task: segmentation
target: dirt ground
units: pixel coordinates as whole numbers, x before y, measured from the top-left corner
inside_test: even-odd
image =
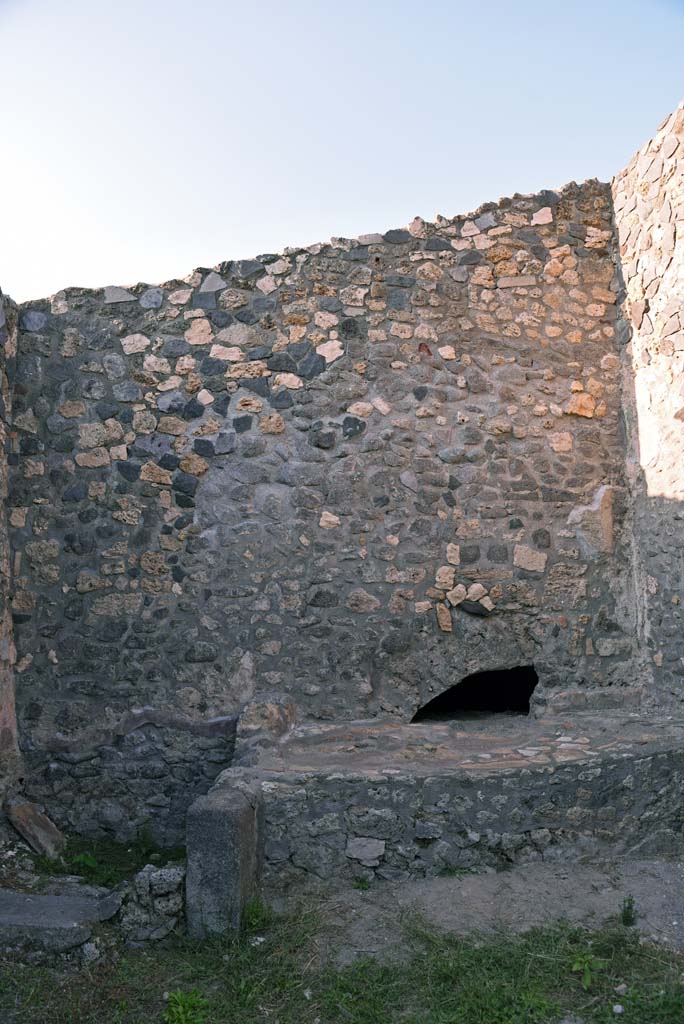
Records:
[[[561,919],[592,928],[619,917],[626,898],[633,898],[636,915],[636,927],[647,939],[684,951],[684,859],[666,860],[649,859],[589,864],[534,863],[504,872],[435,877],[401,884],[381,883],[365,891],[351,889],[318,898],[321,922],[318,946],[322,960],[332,956],[339,965],[349,963],[359,956],[372,955],[385,961],[402,960],[406,937],[401,923],[415,917],[439,930],[461,935],[497,931],[520,932]],[[293,902],[289,899],[282,902],[283,909]]]

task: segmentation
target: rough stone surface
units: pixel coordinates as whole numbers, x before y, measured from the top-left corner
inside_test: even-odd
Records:
[[[65,838],[41,809],[37,805],[19,797],[13,797],[4,802],[3,809],[10,823],[35,852],[54,860],[63,851],[65,844]]]
[[[138,945],[163,939],[175,929],[184,925],[184,891],[185,869],[184,865],[168,865],[162,868],[147,864],[126,886],[120,915],[117,921],[117,927],[123,934],[128,945]]]
[[[593,181],[490,203],[466,216],[413,221],[409,228],[219,265],[161,285],[74,289],[20,307],[3,302],[7,378],[12,390],[5,461],[0,461],[0,493],[9,477],[0,544],[0,743],[14,744],[12,681],[15,642],[19,729],[29,797],[45,804],[59,826],[127,838],[144,825],[161,841],[178,842],[188,804],[231,762],[236,719],[247,705],[278,693],[307,721],[373,719],[406,722],[425,701],[471,672],[533,663],[540,678],[534,710],[627,703],[642,689],[652,704],[681,701],[681,460],[680,356],[682,109],[678,110],[612,185]]]
[[[627,463],[636,535],[635,593],[641,666],[650,693],[682,701],[684,674],[683,631],[684,550],[680,542],[684,512],[684,393],[682,387],[684,358],[684,108],[681,104],[612,184],[619,255],[623,315],[620,322],[620,338],[623,357],[623,389],[629,439]]]
[[[187,838],[187,928],[190,935],[197,938],[226,933],[238,928],[247,902],[256,890],[260,856],[256,805],[250,795],[235,789],[219,788],[195,801],[188,813]]]
[[[188,278],[186,302],[178,306],[179,281],[169,282],[150,305],[145,284],[121,294],[67,290],[55,314],[49,302],[29,303],[24,312],[42,314],[40,329],[20,330],[15,412],[20,423],[9,508],[27,510],[22,528],[12,528],[15,567],[13,607],[20,668],[19,711],[33,795],[47,803],[60,823],[83,830],[89,820],[120,833],[127,822],[164,817],[167,836],[180,829],[182,784],[209,786],[230,752],[185,747],[180,729],[148,756],[151,727],[109,740],[134,707],[162,708],[191,722],[236,715],[255,695],[277,692],[295,702],[300,718],[411,717],[437,679],[452,681],[471,671],[534,661],[547,699],[560,687],[617,688],[629,680],[633,627],[624,521],[619,362],[603,359],[615,351],[615,273],[609,187],[591,182],[538,196],[516,197],[480,210],[483,226],[473,235],[463,217],[372,242],[314,247],[251,268],[247,280],[239,263]],[[606,481],[614,488],[614,552],[585,552],[568,520],[574,508],[588,506]],[[475,586],[478,593],[455,619],[443,595]],[[566,406],[578,394],[592,398],[593,420],[568,414]],[[557,452],[550,439],[562,432],[571,440]],[[554,210],[552,222],[531,223],[547,207]],[[542,552],[534,538],[542,527],[550,540]]]
[[[263,840],[263,889],[269,897],[304,886],[343,887],[359,877],[396,882],[458,870],[506,869],[514,864],[623,853],[641,857],[675,852],[682,847],[681,822],[684,811],[684,723],[664,719],[644,725],[637,715],[575,712],[572,723],[499,715],[496,719],[412,725],[358,723],[334,726],[300,726],[277,748],[264,749],[257,764],[229,769],[219,779],[210,797],[220,801],[249,792],[259,808],[259,830]],[[225,827],[221,817],[203,826],[205,841],[215,827]],[[197,897],[188,889],[188,903]]]
[[[11,430],[12,416],[10,377],[15,366],[19,314],[16,306],[0,292],[0,511],[0,618],[0,800],[15,781],[19,771],[14,668],[16,658],[11,611],[11,559],[9,533],[11,518],[7,515],[9,478],[8,442]],[[14,526],[24,522],[24,514],[20,512],[14,516]],[[32,415],[25,422],[32,423]]]
[[[93,926],[112,917],[118,911],[121,900],[115,892],[103,897],[64,895],[45,895],[14,892],[2,889],[0,893],[0,942],[5,953],[36,950],[48,953],[64,953],[86,943],[91,935]]]

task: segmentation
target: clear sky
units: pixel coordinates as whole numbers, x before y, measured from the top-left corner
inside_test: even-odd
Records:
[[[653,132],[684,94],[684,0],[241,0],[0,0],[0,126],[3,144],[0,162],[0,286],[17,300],[41,297],[70,285],[96,286],[162,281],[220,261],[405,225],[415,216],[454,215],[516,191],[528,192],[594,176],[607,180]]]

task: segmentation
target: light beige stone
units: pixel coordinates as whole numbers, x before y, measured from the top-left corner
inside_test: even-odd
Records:
[[[562,453],[571,451],[573,447],[573,439],[571,434],[567,432],[556,432],[548,435],[549,446],[556,452]]]
[[[451,590],[454,586],[455,575],[456,569],[450,565],[444,565],[437,568],[435,579],[435,584],[437,588],[447,591]]]
[[[278,288],[278,283],[273,276],[268,274],[258,280],[256,286],[263,294],[268,295]]]
[[[359,401],[349,406],[347,410],[348,413],[354,416],[365,418],[369,417],[374,412],[374,407],[371,403]]]
[[[210,322],[205,318],[200,318],[193,321],[189,329],[185,331],[185,339],[191,345],[202,345],[211,343],[213,339],[213,333]]]
[[[437,621],[440,629],[444,632],[453,632],[453,624],[449,608],[446,604],[439,602],[436,606]]]
[[[156,390],[163,393],[170,390],[175,390],[182,386],[182,378],[176,375],[172,375],[164,381],[160,381],[156,386]]]
[[[460,545],[453,543],[449,543],[447,546],[447,560],[451,565],[458,566],[460,563]]]
[[[384,398],[380,397],[377,397],[372,400],[372,404],[375,409],[383,416],[388,414],[391,410],[391,406],[386,402]]]
[[[98,468],[106,466],[110,464],[110,456],[108,451],[102,447],[97,447],[85,453],[80,453],[76,455],[75,460],[78,465],[84,468]]]
[[[107,430],[103,423],[88,423],[79,425],[79,444],[85,448],[92,448],[102,446],[107,440]]]
[[[341,521],[339,516],[326,510],[321,513],[319,521],[319,526],[325,529],[332,529],[340,526]]]
[[[262,433],[269,434],[280,434],[284,432],[285,428],[285,423],[283,417],[278,413],[273,413],[263,417],[259,420],[259,426]]]
[[[140,410],[134,413],[132,424],[134,431],[141,434],[151,434],[157,427],[157,420],[153,413],[147,410]]]
[[[514,546],[514,564],[516,567],[535,572],[544,572],[547,561],[547,555],[528,546],[520,544]]]
[[[270,376],[271,372],[268,368],[266,362],[261,360],[255,360],[250,362],[236,363],[227,370],[225,376],[229,379],[250,379]]]
[[[14,426],[23,431],[37,434],[39,423],[33,411],[30,409],[23,413],[19,413],[13,417],[13,422]]]
[[[413,328],[410,324],[398,322],[394,322],[390,329],[390,334],[395,337],[405,340],[410,340],[413,336]]]
[[[231,310],[236,310],[246,305],[249,300],[249,293],[240,289],[228,288],[220,293],[218,301],[221,308]]]
[[[161,486],[167,486],[171,484],[171,475],[169,471],[162,468],[152,461],[149,461],[142,466],[140,476],[141,480]]]
[[[365,298],[368,292],[368,288],[359,287],[351,285],[341,290],[340,295],[340,299],[345,305],[355,307],[363,306]]]
[[[159,432],[175,436],[179,436],[185,433],[187,424],[180,418],[172,416],[161,417],[157,428]]]
[[[257,414],[261,412],[263,408],[263,404],[262,400],[252,395],[240,397],[237,403],[237,410],[241,412],[248,412]]]
[[[106,441],[110,444],[120,441],[124,435],[123,426],[114,418],[110,418],[104,421],[104,425],[106,434]]]
[[[544,207],[537,211],[533,216],[531,220],[531,226],[550,224],[553,220],[553,210],[549,207]]]
[[[449,602],[452,606],[456,606],[466,599],[466,587],[462,584],[457,584],[453,589],[447,592],[446,596]]]
[[[314,319],[315,325],[324,330],[329,330],[334,327],[339,323],[339,319],[336,314],[320,310],[315,313]]]
[[[590,418],[594,416],[596,405],[596,400],[591,394],[584,392],[580,392],[573,395],[564,407],[565,414],[574,415]]]
[[[238,362],[244,358],[244,354],[240,348],[233,346],[228,347],[220,344],[213,344],[210,350],[210,357],[218,360],[234,362]]]
[[[168,300],[171,304],[178,305],[183,305],[189,301],[192,295],[192,289],[178,289],[169,294]]]
[[[182,471],[198,477],[206,473],[209,467],[208,463],[204,458],[193,452],[185,454],[180,460],[179,466]]]
[[[518,276],[510,276],[498,278],[497,287],[501,289],[524,287],[532,287],[537,284],[537,280],[534,276],[528,275],[522,275]]]
[[[328,365],[344,355],[344,349],[338,339],[332,339],[317,346],[316,352],[324,358]]]
[[[124,337],[121,342],[122,348],[125,354],[129,355],[141,352],[148,348],[151,343],[149,338],[140,333],[136,333]]]
[[[291,390],[300,390],[303,386],[303,380],[298,376],[292,373],[282,372],[275,375],[273,383],[275,388],[284,387]]]
[[[153,353],[149,353],[144,357],[143,366],[146,371],[153,373],[171,373],[171,368],[169,362],[166,358],[157,356]]]

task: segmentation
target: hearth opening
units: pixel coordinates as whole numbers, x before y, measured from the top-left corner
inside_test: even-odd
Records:
[[[500,713],[529,715],[531,696],[538,682],[538,676],[532,664],[510,668],[477,672],[467,676],[458,683],[439,694],[417,710],[411,722],[455,720],[468,717]]]

